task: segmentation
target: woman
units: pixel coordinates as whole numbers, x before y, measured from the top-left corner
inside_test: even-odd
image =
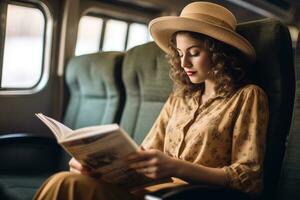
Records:
[[[268,120],[268,112],[267,97],[261,88],[255,85],[247,84],[244,78],[245,61],[249,63],[255,60],[255,51],[247,40],[235,32],[236,20],[232,13],[222,6],[206,2],[195,2],[186,6],[179,17],[161,17],[151,21],[149,27],[154,41],[169,55],[171,66],[171,77],[175,84],[175,89],[167,101],[154,125],[145,139],[139,152],[128,156],[127,161],[130,167],[150,178],[155,179],[173,177],[169,183],[159,184],[132,191],[127,191],[89,177],[89,170],[72,158],[70,162],[70,172],[59,173],[47,180],[36,195],[35,199],[137,199],[148,191],[154,191],[158,189],[192,183],[200,183],[218,185],[238,189],[249,194],[259,194],[262,189],[262,168],[265,145],[265,138]]]

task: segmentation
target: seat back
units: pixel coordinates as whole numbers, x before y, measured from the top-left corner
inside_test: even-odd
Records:
[[[124,58],[122,75],[126,91],[126,101],[120,124],[135,140],[136,142],[140,143],[144,138],[152,126],[162,107],[169,95],[172,89],[172,83],[168,75],[169,71],[168,64],[164,54],[157,46],[154,42],[151,42],[146,44],[135,47],[127,52]]]
[[[124,90],[122,85],[121,76],[121,68],[123,53],[119,52],[101,52],[99,53],[89,54],[75,57],[70,60],[67,66],[66,77],[66,82],[70,92],[70,97],[64,120],[64,123],[68,126],[75,129],[82,127],[93,125],[107,124],[117,122],[119,121],[123,105]]]
[[[124,106],[125,97],[124,88],[121,77],[121,72],[123,57],[123,52],[99,52],[96,53],[73,57],[67,65],[65,79],[69,90],[70,96],[64,119],[64,124],[73,129],[94,125],[117,123],[120,121],[121,113]],[[59,169],[64,170],[68,170],[68,163],[71,157],[63,151],[59,163]]]
[[[292,45],[288,29],[279,21],[272,19],[265,19],[257,21],[242,24],[237,27],[237,31],[250,41],[253,45],[257,54],[257,61],[251,68],[248,74],[250,79],[265,90],[269,98],[269,104],[270,116],[267,137],[267,146],[264,165],[264,188],[263,199],[275,199],[274,195],[277,188],[285,147],[285,143],[287,135],[289,132],[292,116],[295,91],[295,75],[294,71]]]
[[[300,185],[300,89],[300,47],[300,35],[299,33],[295,54],[295,59],[296,81],[296,92],[294,106],[294,111],[293,116],[290,133],[288,138],[286,151],[283,165],[281,177],[278,192],[279,192],[278,199],[282,200],[285,199],[300,199],[300,191],[299,193]]]

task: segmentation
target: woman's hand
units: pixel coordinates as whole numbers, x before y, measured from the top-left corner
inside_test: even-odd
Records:
[[[148,177],[154,179],[176,176],[176,160],[166,155],[162,152],[154,149],[148,150],[147,150],[142,149],[137,152],[128,156],[125,160],[129,163],[129,167],[134,169],[139,173],[143,174]]]
[[[73,156],[69,162],[70,169],[70,173],[71,172],[78,174],[86,175],[90,175],[90,169],[87,167],[82,166]]]

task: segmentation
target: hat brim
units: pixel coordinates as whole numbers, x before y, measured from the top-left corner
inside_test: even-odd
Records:
[[[256,54],[254,49],[250,42],[239,34],[229,29],[213,24],[204,21],[192,19],[191,18],[171,16],[165,17],[160,17],[153,20],[149,23],[149,29],[153,39],[161,49],[167,53],[169,52],[169,47],[168,49],[169,42],[173,34],[178,31],[189,31],[201,33],[209,36],[225,43],[234,47],[238,49],[248,57],[253,62],[256,58]]]

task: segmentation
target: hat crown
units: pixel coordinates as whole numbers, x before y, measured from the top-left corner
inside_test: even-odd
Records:
[[[227,9],[219,5],[213,3],[207,2],[195,2],[190,4],[189,4],[183,8],[182,13],[181,11],[180,17],[184,17],[191,18],[197,20],[205,21],[209,23],[215,24],[219,26],[223,26],[223,27],[228,29],[235,30],[237,22],[235,16]]]

